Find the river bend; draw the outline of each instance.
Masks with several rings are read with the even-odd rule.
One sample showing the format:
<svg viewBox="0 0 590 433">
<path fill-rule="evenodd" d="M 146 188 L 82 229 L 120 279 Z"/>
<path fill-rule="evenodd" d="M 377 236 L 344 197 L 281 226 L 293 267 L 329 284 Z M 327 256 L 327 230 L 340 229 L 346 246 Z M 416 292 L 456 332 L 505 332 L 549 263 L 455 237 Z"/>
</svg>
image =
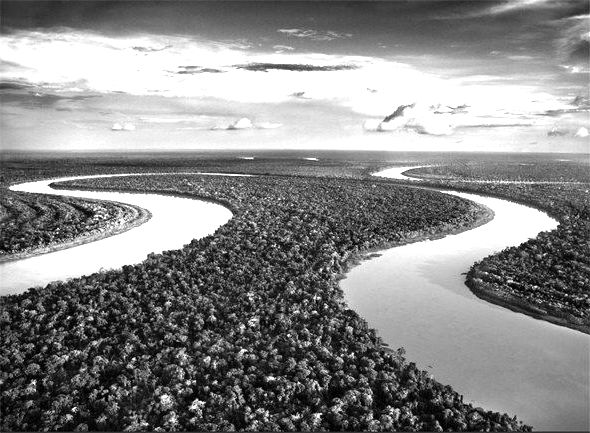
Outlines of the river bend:
<svg viewBox="0 0 590 433">
<path fill-rule="evenodd" d="M 558 223 L 541 211 L 507 200 L 451 191 L 442 191 L 485 205 L 494 211 L 494 219 L 482 226 L 437 240 L 419 242 L 385 250 L 380 257 L 365 261 L 350 271 L 341 283 L 348 304 L 366 320 L 392 348 L 405 347 L 408 360 L 415 361 L 419 367 L 432 373 L 439 382 L 450 384 L 470 402 L 488 409 L 514 414 L 537 430 L 588 430 L 590 426 L 588 411 L 589 403 L 589 364 L 590 338 L 587 334 L 530 317 L 484 301 L 474 296 L 464 283 L 465 275 L 474 262 L 510 246 L 518 245 L 541 232 L 554 229 Z M 402 173 L 414 167 L 396 167 L 375 174 L 383 177 L 408 180 Z"/>
<path fill-rule="evenodd" d="M 127 193 L 107 191 L 65 190 L 51 188 L 51 183 L 75 180 L 106 177 L 169 174 L 173 175 L 188 174 L 235 176 L 239 175 L 216 173 L 147 173 L 67 177 L 23 183 L 9 187 L 14 191 L 93 199 L 119 202 L 137 206 L 150 211 L 152 217 L 143 224 L 122 233 L 70 248 L 17 260 L 0 263 L 0 295 L 16 294 L 24 291 L 30 287 L 43 286 L 53 281 L 88 275 L 103 269 L 114 269 L 144 261 L 148 254 L 181 248 L 193 239 L 197 239 L 214 233 L 216 229 L 227 222 L 232 216 L 231 211 L 223 206 L 215 203 L 188 198 L 146 193 Z"/>
<path fill-rule="evenodd" d="M 382 255 L 353 268 L 341 283 L 348 304 L 367 320 L 392 347 L 405 347 L 408 358 L 429 371 L 441 382 L 450 384 L 476 406 L 515 414 L 539 430 L 588 430 L 590 337 L 586 334 L 514 312 L 479 299 L 465 287 L 463 274 L 477 261 L 488 255 L 536 236 L 540 231 L 555 229 L 557 222 L 538 210 L 508 201 L 474 194 L 443 191 L 487 206 L 494 211 L 494 219 L 485 225 L 437 240 L 419 242 L 382 251 Z M 0 295 L 19 293 L 33 286 L 41 286 L 55 280 L 61 280 L 142 261 L 148 253 L 180 248 L 192 239 L 209 235 L 231 218 L 231 211 L 220 205 L 199 200 L 154 194 L 66 190 L 54 190 L 49 185 L 53 182 L 120 175 L 72 177 L 24 183 L 10 188 L 19 191 L 115 201 L 141 207 L 150 211 L 153 217 L 144 224 L 120 234 L 64 250 L 0 264 Z M 387 178 L 408 179 L 401 173 L 413 167 L 397 167 L 376 174 Z"/>
</svg>

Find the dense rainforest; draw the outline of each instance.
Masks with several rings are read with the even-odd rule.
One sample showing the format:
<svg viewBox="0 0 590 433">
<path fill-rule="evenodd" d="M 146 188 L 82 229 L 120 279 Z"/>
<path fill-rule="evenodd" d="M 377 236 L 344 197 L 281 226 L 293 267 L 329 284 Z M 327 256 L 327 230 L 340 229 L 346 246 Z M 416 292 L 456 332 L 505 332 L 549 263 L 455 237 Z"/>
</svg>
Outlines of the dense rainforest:
<svg viewBox="0 0 590 433">
<path fill-rule="evenodd" d="M 395 187 L 408 182 L 376 179 L 369 174 L 392 165 L 435 165 L 410 172 L 426 179 L 423 186 L 460 189 L 515 200 L 545 210 L 560 221 L 558 229 L 487 258 L 472 267 L 466 280 L 473 291 L 481 297 L 588 332 L 588 232 L 588 163 L 535 156 L 473 156 L 399 155 L 394 159 L 371 153 L 360 157 L 346 154 L 333 159 L 318 153 L 319 161 L 304 160 L 298 154 L 285 157 L 257 155 L 254 161 L 226 155 L 192 154 L 15 158 L 3 161 L 0 186 L 58 176 L 107 173 L 204 171 L 253 173 L 274 176 L 245 179 L 184 176 L 86 181 L 85 186 L 161 191 L 215 199 L 230 207 L 236 216 L 213 236 L 192 243 L 182 250 L 152 256 L 141 264 L 30 290 L 25 294 L 3 298 L 0 316 L 2 430 L 30 429 L 194 429 L 368 429 L 527 429 L 512 418 L 463 404 L 461 396 L 404 359 L 403 351 L 389 351 L 364 321 L 343 304 L 336 277 L 366 251 L 473 224 L 486 215 L 456 198 L 442 198 L 438 193 Z M 32 234 L 50 231 L 50 225 L 28 223 Z M 114 208 L 101 207 L 96 213 L 115 217 Z M 21 221 L 35 220 L 37 213 L 21 212 Z M 9 220 L 4 216 L 0 226 L 3 232 Z M 69 200 L 53 198 L 60 206 Z"/>
<path fill-rule="evenodd" d="M 0 198 L 0 261 L 19 258 L 27 255 L 46 252 L 51 249 L 86 240 L 93 240 L 125 230 L 149 217 L 143 210 L 126 204 L 77 199 L 68 197 L 56 197 L 40 194 L 21 193 L 4 190 Z"/>
<path fill-rule="evenodd" d="M 487 300 L 502 304 L 552 322 L 590 333 L 590 191 L 589 170 L 580 165 L 563 162 L 559 164 L 532 164 L 528 165 L 512 164 L 497 165 L 476 163 L 468 164 L 455 164 L 411 170 L 408 174 L 429 180 L 428 185 L 446 187 L 502 197 L 525 203 L 546 211 L 561 223 L 555 231 L 543 232 L 533 239 L 490 256 L 475 264 L 468 273 L 467 284 L 475 294 Z M 507 183 L 479 183 L 460 181 L 455 179 L 492 180 Z M 544 179 L 552 179 L 550 184 Z M 541 174 L 547 172 L 546 178 Z"/>
<path fill-rule="evenodd" d="M 404 359 L 403 352 L 387 349 L 362 318 L 346 307 L 338 283 L 339 275 L 364 251 L 470 226 L 487 215 L 485 210 L 457 197 L 377 181 L 289 176 L 239 178 L 190 175 L 160 175 L 75 181 L 79 187 L 162 192 L 215 199 L 232 209 L 235 216 L 212 236 L 193 241 L 183 249 L 152 256 L 140 264 L 57 283 L 3 299 L 1 319 L 2 430 L 396 430 L 505 430 L 530 429 L 511 417 L 465 404 L 461 395 Z"/>
</svg>

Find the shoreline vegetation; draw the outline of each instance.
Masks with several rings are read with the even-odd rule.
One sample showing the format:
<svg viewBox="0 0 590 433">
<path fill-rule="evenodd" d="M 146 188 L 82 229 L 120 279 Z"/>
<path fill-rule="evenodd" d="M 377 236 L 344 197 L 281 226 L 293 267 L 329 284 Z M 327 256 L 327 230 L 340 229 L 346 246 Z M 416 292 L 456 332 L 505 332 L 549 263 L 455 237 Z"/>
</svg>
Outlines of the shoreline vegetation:
<svg viewBox="0 0 590 433">
<path fill-rule="evenodd" d="M 2 378 L 7 390 L 2 394 L 3 429 L 152 429 L 357 430 L 530 430 L 512 417 L 474 407 L 449 386 L 444 386 L 403 358 L 403 350 L 390 350 L 356 313 L 346 307 L 338 281 L 356 260 L 394 244 L 441 236 L 440 231 L 465 230 L 492 217 L 488 210 L 462 199 L 412 187 L 360 180 L 292 177 L 219 178 L 185 175 L 94 179 L 65 183 L 59 187 L 93 188 L 177 194 L 209 198 L 231 206 L 234 217 L 211 236 L 192 242 L 183 249 L 150 256 L 141 264 L 61 282 L 2 299 Z"/>
<path fill-rule="evenodd" d="M 408 170 L 405 175 L 422 180 L 421 185 L 475 193 L 510 200 L 545 212 L 558 220 L 559 225 L 555 230 L 541 233 L 535 238 L 487 257 L 473 265 L 467 273 L 465 285 L 478 297 L 492 303 L 535 318 L 590 334 L 590 200 L 588 194 L 589 182 L 574 183 L 571 178 L 566 178 L 570 184 L 548 184 L 515 183 L 489 184 L 470 182 L 470 179 L 491 179 L 504 180 L 514 173 L 507 172 L 501 178 L 502 170 L 497 167 L 489 168 L 479 165 L 459 167 L 452 165 Z M 529 182 L 539 180 L 533 175 Z M 452 174 L 457 178 L 448 178 Z"/>
<path fill-rule="evenodd" d="M 15 192 L 5 189 L 0 205 L 2 216 L 0 223 L 0 263 L 24 259 L 89 243 L 125 232 L 146 222 L 151 218 L 151 212 L 133 205 L 115 202 L 59 196 L 55 195 Z"/>
</svg>

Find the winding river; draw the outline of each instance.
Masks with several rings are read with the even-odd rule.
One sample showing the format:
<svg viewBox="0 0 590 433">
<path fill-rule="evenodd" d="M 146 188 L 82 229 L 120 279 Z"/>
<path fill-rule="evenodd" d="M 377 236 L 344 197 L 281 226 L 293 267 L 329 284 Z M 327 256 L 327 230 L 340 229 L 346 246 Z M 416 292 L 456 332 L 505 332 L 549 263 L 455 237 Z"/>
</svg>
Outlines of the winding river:
<svg viewBox="0 0 590 433">
<path fill-rule="evenodd" d="M 433 241 L 424 241 L 383 251 L 382 255 L 353 268 L 341 284 L 349 305 L 368 321 L 393 348 L 404 347 L 408 357 L 424 369 L 429 369 L 438 380 L 451 385 L 477 406 L 515 414 L 539 430 L 588 430 L 590 337 L 580 332 L 529 317 L 483 301 L 473 295 L 464 284 L 464 274 L 475 261 L 504 248 L 520 243 L 544 230 L 555 229 L 557 222 L 538 210 L 504 200 L 472 194 L 444 191 L 488 206 L 496 214 L 492 221 L 480 227 Z M 145 224 L 120 234 L 68 249 L 0 264 L 0 295 L 16 293 L 57 280 L 75 277 L 144 260 L 147 254 L 181 247 L 192 239 L 209 235 L 232 217 L 231 211 L 220 205 L 186 198 L 149 194 L 51 189 L 50 183 L 77 179 L 112 176 L 113 175 L 71 177 L 13 185 L 12 190 L 122 202 L 149 210 L 153 216 Z M 408 179 L 401 173 L 413 167 L 397 167 L 376 174 L 388 178 Z"/>
<path fill-rule="evenodd" d="M 74 180 L 118 176 L 132 176 L 137 174 L 68 177 L 31 182 L 12 186 L 10 190 L 17 191 L 113 201 L 134 205 L 149 210 L 153 216 L 145 223 L 122 233 L 71 248 L 14 261 L 0 263 L 0 295 L 16 294 L 34 286 L 43 286 L 51 282 L 90 274 L 103 269 L 113 269 L 145 260 L 148 254 L 181 248 L 193 239 L 209 235 L 231 218 L 233 214 L 226 208 L 218 204 L 194 199 L 154 194 L 126 193 L 103 191 L 61 190 L 51 188 L 50 183 Z M 222 175 L 215 173 L 198 173 L 202 175 Z M 167 173 L 171 174 L 187 174 L 185 173 Z"/>
<path fill-rule="evenodd" d="M 514 414 L 537 430 L 588 430 L 590 426 L 589 415 L 589 365 L 590 337 L 583 333 L 536 319 L 486 302 L 473 295 L 464 283 L 464 275 L 474 262 L 509 246 L 518 245 L 542 231 L 555 229 L 557 222 L 538 210 L 501 199 L 451 191 L 443 191 L 487 206 L 494 211 L 494 219 L 485 225 L 437 240 L 414 243 L 383 251 L 381 256 L 362 263 L 350 271 L 341 283 L 348 305 L 368 321 L 392 348 L 404 347 L 408 358 L 433 374 L 440 382 L 450 384 L 470 402 L 488 409 Z M 409 180 L 401 173 L 415 167 L 398 167 L 380 172 L 376 176 Z"/>
</svg>

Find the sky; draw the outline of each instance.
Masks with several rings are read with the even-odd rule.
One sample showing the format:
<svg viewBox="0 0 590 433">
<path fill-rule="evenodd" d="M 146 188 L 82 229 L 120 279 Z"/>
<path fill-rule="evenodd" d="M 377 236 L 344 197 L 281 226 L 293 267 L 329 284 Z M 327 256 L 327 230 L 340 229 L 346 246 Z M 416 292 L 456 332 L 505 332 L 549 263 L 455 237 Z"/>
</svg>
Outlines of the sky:
<svg viewBox="0 0 590 433">
<path fill-rule="evenodd" d="M 0 148 L 10 150 L 114 150 L 228 149 L 341 149 L 443 151 L 587 152 L 590 148 L 589 48 L 590 44 L 589 3 L 585 0 L 515 0 L 507 1 L 412 1 L 366 2 L 134 1 L 0 2 Z"/>
</svg>

